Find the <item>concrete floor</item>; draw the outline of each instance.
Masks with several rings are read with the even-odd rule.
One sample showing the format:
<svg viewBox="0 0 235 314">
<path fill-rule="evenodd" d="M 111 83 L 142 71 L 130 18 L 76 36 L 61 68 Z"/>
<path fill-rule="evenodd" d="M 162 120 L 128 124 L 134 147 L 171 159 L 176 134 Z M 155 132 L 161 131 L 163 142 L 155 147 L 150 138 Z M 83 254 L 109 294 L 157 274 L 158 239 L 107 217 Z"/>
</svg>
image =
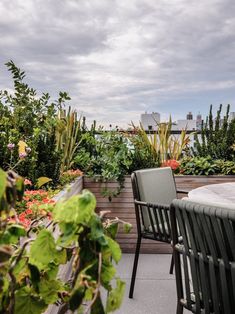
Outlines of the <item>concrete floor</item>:
<svg viewBox="0 0 235 314">
<path fill-rule="evenodd" d="M 114 313 L 119 314 L 176 314 L 176 288 L 174 275 L 169 274 L 171 255 L 165 254 L 141 254 L 139 260 L 135 285 L 134 296 L 132 300 L 128 298 L 129 289 L 134 256 L 133 254 L 123 254 L 122 258 L 117 268 L 118 269 L 117 273 L 126 283 L 126 291 L 122 306 L 119 310 Z M 187 314 L 191 312 L 185 310 L 183 314 Z"/>
</svg>

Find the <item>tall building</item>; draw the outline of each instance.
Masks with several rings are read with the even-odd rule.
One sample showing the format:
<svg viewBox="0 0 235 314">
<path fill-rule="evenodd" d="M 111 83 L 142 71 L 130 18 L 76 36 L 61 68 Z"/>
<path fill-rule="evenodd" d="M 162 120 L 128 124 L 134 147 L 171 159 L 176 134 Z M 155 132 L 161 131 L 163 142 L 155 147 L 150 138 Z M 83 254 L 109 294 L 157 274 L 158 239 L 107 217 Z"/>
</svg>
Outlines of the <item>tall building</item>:
<svg viewBox="0 0 235 314">
<path fill-rule="evenodd" d="M 144 130 L 149 131 L 156 131 L 157 129 L 157 124 L 160 123 L 160 114 L 156 112 L 149 113 L 145 112 L 144 114 L 141 114 L 141 118 L 140 118 L 142 126 L 143 126 Z"/>
<path fill-rule="evenodd" d="M 193 120 L 193 116 L 192 112 L 189 112 L 186 117 L 186 120 Z"/>
</svg>

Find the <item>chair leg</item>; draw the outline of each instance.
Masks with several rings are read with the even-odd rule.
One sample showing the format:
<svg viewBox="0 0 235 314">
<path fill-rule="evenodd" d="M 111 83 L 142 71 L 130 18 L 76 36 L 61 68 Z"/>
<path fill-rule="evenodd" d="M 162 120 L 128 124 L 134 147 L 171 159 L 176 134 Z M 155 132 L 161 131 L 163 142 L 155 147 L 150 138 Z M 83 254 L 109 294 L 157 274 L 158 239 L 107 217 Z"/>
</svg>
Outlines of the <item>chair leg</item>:
<svg viewBox="0 0 235 314">
<path fill-rule="evenodd" d="M 176 314 L 183 314 L 183 307 L 178 301 L 177 306 Z"/>
<path fill-rule="evenodd" d="M 141 236 L 138 236 L 136 247 L 134 262 L 133 267 L 131 281 L 129 293 L 129 298 L 133 298 L 134 287 L 135 283 L 136 274 L 138 263 L 139 254 L 140 250 L 141 240 Z"/>
<path fill-rule="evenodd" d="M 171 262 L 170 269 L 169 273 L 172 274 L 173 274 L 174 266 L 174 259 L 173 254 L 172 252 Z"/>
</svg>

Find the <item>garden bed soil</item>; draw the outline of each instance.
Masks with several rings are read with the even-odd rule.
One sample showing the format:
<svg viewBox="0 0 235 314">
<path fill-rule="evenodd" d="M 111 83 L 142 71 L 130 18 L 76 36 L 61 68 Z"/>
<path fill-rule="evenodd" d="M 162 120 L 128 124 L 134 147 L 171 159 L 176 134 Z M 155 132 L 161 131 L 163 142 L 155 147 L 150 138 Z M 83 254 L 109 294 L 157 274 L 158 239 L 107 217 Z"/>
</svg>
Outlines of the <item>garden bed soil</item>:
<svg viewBox="0 0 235 314">
<path fill-rule="evenodd" d="M 117 182 L 113 181 L 106 183 L 97 182 L 96 178 L 83 177 L 83 187 L 89 190 L 95 194 L 97 201 L 97 211 L 106 210 L 110 211 L 106 218 L 113 218 L 117 217 L 132 224 L 133 228 L 129 234 L 125 234 L 121 228 L 119 229 L 117 240 L 121 247 L 123 252 L 130 253 L 134 253 L 135 251 L 137 235 L 135 213 L 133 202 L 133 196 L 130 176 L 126 176 L 124 185 L 125 187 L 118 196 L 113 198 L 110 203 L 107 197 L 102 197 L 101 192 L 103 187 L 114 188 L 119 186 Z M 189 191 L 193 189 L 204 185 L 231 182 L 235 182 L 235 176 L 220 176 L 216 175 L 206 176 L 195 176 L 190 175 L 186 176 L 175 176 L 175 180 L 177 189 Z M 143 239 L 141 246 L 141 253 L 171 253 L 171 246 L 164 243 Z M 185 197 L 185 194 L 179 194 L 178 198 Z"/>
</svg>

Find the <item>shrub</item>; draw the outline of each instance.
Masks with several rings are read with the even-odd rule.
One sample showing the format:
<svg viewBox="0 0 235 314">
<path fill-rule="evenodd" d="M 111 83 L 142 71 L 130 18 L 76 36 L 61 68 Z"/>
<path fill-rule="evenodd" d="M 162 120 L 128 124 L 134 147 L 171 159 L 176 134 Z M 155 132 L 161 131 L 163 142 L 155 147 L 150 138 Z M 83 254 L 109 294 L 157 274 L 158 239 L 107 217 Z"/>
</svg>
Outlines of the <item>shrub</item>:
<svg viewBox="0 0 235 314">
<path fill-rule="evenodd" d="M 218 168 L 214 163 L 211 157 L 186 157 L 181 160 L 180 165 L 180 173 L 187 175 L 212 175 L 218 172 Z"/>
<path fill-rule="evenodd" d="M 200 134 L 195 134 L 195 149 L 192 150 L 194 155 L 200 157 L 205 157 L 209 156 L 214 159 L 230 160 L 234 160 L 234 153 L 233 146 L 235 142 L 235 118 L 229 124 L 228 120 L 230 107 L 228 104 L 225 116 L 221 119 L 222 104 L 220 106 L 216 116 L 215 121 L 212 112 L 212 106 L 211 104 L 209 115 L 206 120 L 206 123 L 202 125 L 201 134 L 201 141 L 200 138 Z"/>
</svg>

